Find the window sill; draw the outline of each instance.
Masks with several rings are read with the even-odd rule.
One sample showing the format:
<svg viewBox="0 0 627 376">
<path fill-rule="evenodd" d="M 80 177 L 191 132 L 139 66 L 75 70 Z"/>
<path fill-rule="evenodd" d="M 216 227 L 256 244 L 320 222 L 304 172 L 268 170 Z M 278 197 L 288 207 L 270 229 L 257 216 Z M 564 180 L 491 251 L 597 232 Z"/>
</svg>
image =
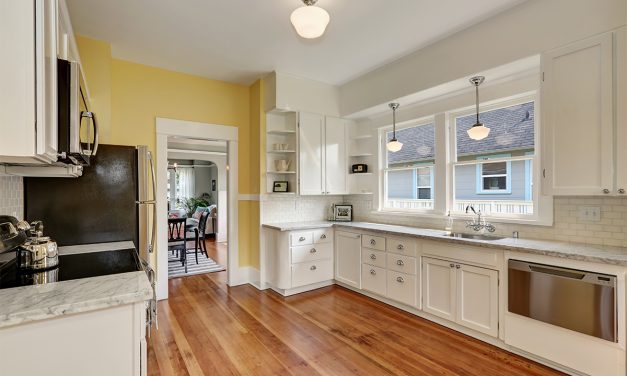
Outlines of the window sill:
<svg viewBox="0 0 627 376">
<path fill-rule="evenodd" d="M 444 213 L 439 213 L 432 211 L 428 212 L 410 211 L 396 211 L 382 209 L 384 210 L 374 210 L 369 213 L 372 215 L 381 215 L 400 218 L 417 218 L 439 220 L 446 220 L 448 216 Z M 534 217 L 528 219 L 524 218 L 519 218 L 497 217 L 485 216 L 484 218 L 489 222 L 494 223 L 513 224 L 550 227 L 553 226 L 553 217 L 545 219 Z M 475 216 L 471 215 L 452 213 L 451 216 L 454 220 L 462 220 L 464 221 L 473 219 Z"/>
</svg>

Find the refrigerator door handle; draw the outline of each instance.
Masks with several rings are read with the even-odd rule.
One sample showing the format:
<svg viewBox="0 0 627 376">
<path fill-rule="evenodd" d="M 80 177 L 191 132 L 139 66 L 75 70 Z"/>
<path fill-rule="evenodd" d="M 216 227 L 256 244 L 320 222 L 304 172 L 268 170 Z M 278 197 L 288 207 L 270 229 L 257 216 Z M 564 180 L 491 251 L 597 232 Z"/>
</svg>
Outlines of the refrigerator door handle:
<svg viewBox="0 0 627 376">
<path fill-rule="evenodd" d="M 157 219 L 156 196 L 156 180 L 154 164 L 152 154 L 149 150 L 147 154 L 150 164 L 151 175 L 152 179 L 153 199 L 146 202 L 147 204 L 151 204 L 153 207 L 152 230 L 151 235 L 151 241 L 148 247 L 148 252 L 153 253 L 156 240 L 156 223 Z"/>
</svg>

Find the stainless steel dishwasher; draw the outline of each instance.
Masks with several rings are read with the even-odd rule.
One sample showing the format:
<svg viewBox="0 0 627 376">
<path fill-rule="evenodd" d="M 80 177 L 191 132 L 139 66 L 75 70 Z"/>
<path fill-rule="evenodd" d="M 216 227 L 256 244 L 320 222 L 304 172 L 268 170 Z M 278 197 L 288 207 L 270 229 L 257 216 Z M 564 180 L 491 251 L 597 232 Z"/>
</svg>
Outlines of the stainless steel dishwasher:
<svg viewBox="0 0 627 376">
<path fill-rule="evenodd" d="M 617 343 L 616 276 L 553 266 L 533 263 L 510 259 L 508 263 L 508 310 L 513 313 L 589 335 Z"/>
</svg>

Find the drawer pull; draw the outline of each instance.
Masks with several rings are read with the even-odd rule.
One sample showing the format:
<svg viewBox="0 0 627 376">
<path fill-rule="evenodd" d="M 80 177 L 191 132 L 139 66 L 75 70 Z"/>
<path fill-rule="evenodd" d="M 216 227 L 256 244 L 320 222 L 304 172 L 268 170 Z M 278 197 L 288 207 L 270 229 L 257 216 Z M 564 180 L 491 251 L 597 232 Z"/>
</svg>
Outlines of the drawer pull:
<svg viewBox="0 0 627 376">
<path fill-rule="evenodd" d="M 399 244 L 397 247 L 398 250 L 402 250 L 404 249 L 404 245 L 403 244 Z"/>
<path fill-rule="evenodd" d="M 318 268 L 314 265 L 310 267 L 310 270 L 314 271 L 315 270 Z"/>
<path fill-rule="evenodd" d="M 452 268 L 455 267 L 455 264 L 451 263 L 448 265 Z"/>
<path fill-rule="evenodd" d="M 313 247 L 310 251 L 311 254 L 313 254 L 317 252 L 318 251 L 314 248 Z"/>
<path fill-rule="evenodd" d="M 299 241 L 301 241 L 301 242 L 306 240 L 306 238 L 301 236 L 300 238 L 299 236 Z"/>
<path fill-rule="evenodd" d="M 376 243 L 375 239 L 371 239 L 370 242 L 371 245 L 375 245 Z"/>
<path fill-rule="evenodd" d="M 459 264 L 455 266 L 457 268 L 455 269 L 460 269 L 461 268 L 461 264 L 460 266 Z"/>
<path fill-rule="evenodd" d="M 400 283 L 404 283 L 404 279 L 403 278 L 399 276 L 399 277 L 396 278 L 396 281 Z"/>
<path fill-rule="evenodd" d="M 371 254 L 370 257 L 370 259 L 375 260 L 376 260 L 376 255 L 375 254 Z"/>
<path fill-rule="evenodd" d="M 322 239 L 326 239 L 327 238 L 326 234 L 323 234 L 319 237 Z"/>
<path fill-rule="evenodd" d="M 401 260 L 397 260 L 396 264 L 399 266 L 403 266 L 404 264 L 405 263 Z"/>
<path fill-rule="evenodd" d="M 376 271 L 373 269 L 371 269 L 370 272 L 371 275 L 376 275 Z"/>
</svg>

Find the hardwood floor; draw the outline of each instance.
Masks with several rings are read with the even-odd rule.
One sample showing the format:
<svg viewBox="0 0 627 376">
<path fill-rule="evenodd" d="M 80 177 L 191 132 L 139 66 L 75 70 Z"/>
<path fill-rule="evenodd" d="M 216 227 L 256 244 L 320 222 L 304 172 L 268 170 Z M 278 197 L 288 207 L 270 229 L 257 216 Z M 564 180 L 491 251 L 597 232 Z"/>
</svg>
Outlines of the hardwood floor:
<svg viewBox="0 0 627 376">
<path fill-rule="evenodd" d="M 428 321 L 414 316 L 338 286 L 333 286 L 286 298 L 270 291 L 261 292 L 249 285 L 231 288 L 226 285 L 226 271 L 169 280 L 170 300 L 159 302 L 159 328 L 149 340 L 148 355 L 148 375 L 155 375 L 453 375 L 556 375 L 560 373 L 543 366 Z M 207 241 L 209 257 L 226 266 L 226 247 Z"/>
</svg>

